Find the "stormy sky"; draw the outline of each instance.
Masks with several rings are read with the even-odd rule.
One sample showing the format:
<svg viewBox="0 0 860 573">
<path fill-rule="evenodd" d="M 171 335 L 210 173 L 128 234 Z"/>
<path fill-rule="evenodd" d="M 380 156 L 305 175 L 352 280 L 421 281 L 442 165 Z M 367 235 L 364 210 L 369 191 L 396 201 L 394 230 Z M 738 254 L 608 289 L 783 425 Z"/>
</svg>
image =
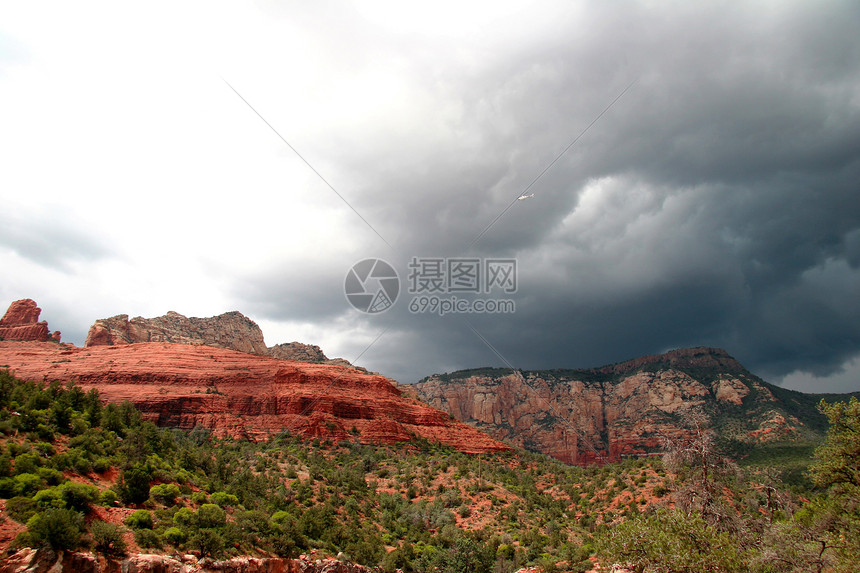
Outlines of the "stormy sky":
<svg viewBox="0 0 860 573">
<path fill-rule="evenodd" d="M 132 7 L 110 2 L 3 3 L 0 15 L 0 307 L 25 296 L 37 300 L 50 327 L 80 346 L 92 321 L 117 314 L 209 316 L 238 309 L 261 325 L 268 344 L 299 340 L 407 383 L 436 372 L 491 365 L 528 369 L 590 367 L 686 346 L 720 346 L 768 381 L 811 392 L 860 390 L 860 9 L 855 2 L 436 2 L 154 2 Z M 423 264 L 516 260 L 516 289 L 416 291 L 409 274 L 429 280 L 428 266 L 409 269 L 411 260 Z M 345 279 L 352 265 L 368 257 L 386 260 L 399 273 L 399 297 L 386 312 L 369 314 L 354 308 L 345 296 Z M 410 312 L 422 295 L 448 300 L 513 301 L 512 313 Z M 380 291 L 379 280 L 358 281 L 370 294 Z"/>
</svg>

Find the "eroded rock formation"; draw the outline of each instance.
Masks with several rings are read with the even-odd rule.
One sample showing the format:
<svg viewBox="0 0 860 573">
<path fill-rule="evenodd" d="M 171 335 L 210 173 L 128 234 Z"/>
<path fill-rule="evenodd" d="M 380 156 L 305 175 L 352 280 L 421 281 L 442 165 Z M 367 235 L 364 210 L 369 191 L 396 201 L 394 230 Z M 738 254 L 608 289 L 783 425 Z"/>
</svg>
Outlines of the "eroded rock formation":
<svg viewBox="0 0 860 573">
<path fill-rule="evenodd" d="M 239 312 L 233 311 L 216 316 L 203 318 L 187 317 L 171 310 L 166 315 L 153 318 L 136 317 L 129 320 L 128 315 L 123 314 L 108 318 L 97 320 L 89 329 L 85 346 L 121 345 L 145 342 L 164 342 L 193 345 L 206 345 L 229 349 L 253 354 L 264 355 L 268 353 L 261 330 L 256 323 Z"/>
<path fill-rule="evenodd" d="M 452 419 L 445 413 L 403 395 L 396 385 L 384 377 L 336 365 L 288 361 L 209 346 L 149 342 L 114 346 L 66 347 L 54 344 L 4 341 L 0 343 L 0 367 L 8 367 L 21 379 L 74 381 L 86 389 L 96 388 L 105 400 L 116 402 L 130 400 L 151 420 L 160 425 L 189 429 L 199 426 L 212 431 L 215 435 L 264 439 L 285 430 L 297 435 L 313 438 L 381 443 L 407 442 L 417 437 L 444 444 L 468 453 L 502 451 L 510 448 L 479 431 Z"/>
<path fill-rule="evenodd" d="M 757 441 L 793 438 L 805 424 L 785 409 L 785 403 L 774 395 L 774 388 L 751 374 L 723 350 L 706 348 L 677 350 L 663 355 L 649 356 L 593 370 L 519 371 L 488 369 L 428 377 L 415 386 L 416 395 L 427 403 L 483 430 L 498 439 L 547 454 L 572 464 L 659 452 L 667 438 L 678 438 L 693 431 L 692 416 L 702 416 L 709 422 L 720 420 L 720 433 L 724 437 L 741 441 Z M 787 395 L 801 394 L 780 390 Z M 808 406 L 812 416 L 815 406 Z"/>
<path fill-rule="evenodd" d="M 56 330 L 53 334 L 49 332 L 47 322 L 39 320 L 41 310 L 33 299 L 21 299 L 12 303 L 0 321 L 0 340 L 43 341 L 53 340 L 58 342 L 60 338 L 60 332 Z"/>
<path fill-rule="evenodd" d="M 276 358 L 287 360 L 293 360 L 305 362 L 325 364 L 330 364 L 356 368 L 363 370 L 363 368 L 354 366 L 348 361 L 342 358 L 329 359 L 323 352 L 319 346 L 300 343 L 301 342 L 293 342 L 278 344 L 268 348 L 268 354 Z"/>
<path fill-rule="evenodd" d="M 228 312 L 217 316 L 204 318 L 188 317 L 170 310 L 166 315 L 153 318 L 135 317 L 131 319 L 125 314 L 97 320 L 89 329 L 85 346 L 121 345 L 148 342 L 163 342 L 196 345 L 206 345 L 260 355 L 268 355 L 280 359 L 354 367 L 348 361 L 341 358 L 329 359 L 318 346 L 295 342 L 280 344 L 267 348 L 262 331 L 254 321 L 237 311 Z"/>
</svg>

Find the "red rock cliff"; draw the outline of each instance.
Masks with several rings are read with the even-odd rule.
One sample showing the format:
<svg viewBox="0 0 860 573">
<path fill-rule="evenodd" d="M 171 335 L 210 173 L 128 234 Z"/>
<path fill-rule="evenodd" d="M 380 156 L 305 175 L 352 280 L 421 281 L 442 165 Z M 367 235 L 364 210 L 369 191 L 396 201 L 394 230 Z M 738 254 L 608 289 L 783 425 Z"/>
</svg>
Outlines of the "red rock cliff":
<svg viewBox="0 0 860 573">
<path fill-rule="evenodd" d="M 60 332 L 49 333 L 47 322 L 38 320 L 41 312 L 36 302 L 30 299 L 22 299 L 12 303 L 3 317 L 0 321 L 0 340 L 42 341 L 55 340 L 60 341 Z"/>
<path fill-rule="evenodd" d="M 429 404 L 481 429 L 500 440 L 551 455 L 568 463 L 582 463 L 659 452 L 666 438 L 675 438 L 690 432 L 689 416 L 695 412 L 709 420 L 733 420 L 720 430 L 724 436 L 742 440 L 783 439 L 795 436 L 802 422 L 786 411 L 767 385 L 748 372 L 724 351 L 719 349 L 696 348 L 674 351 L 663 355 L 649 356 L 595 370 L 533 371 L 487 370 L 429 377 L 414 387 L 417 396 Z"/>
<path fill-rule="evenodd" d="M 1 341 L 0 346 L 0 367 L 7 367 L 23 379 L 74 381 L 86 389 L 96 388 L 105 400 L 116 402 L 130 400 L 149 418 L 160 425 L 190 429 L 200 425 L 217 435 L 263 439 L 285 430 L 304 437 L 330 439 L 355 439 L 367 443 L 397 443 L 418 437 L 448 445 L 468 453 L 502 451 L 510 448 L 469 426 L 453 420 L 445 413 L 402 395 L 399 389 L 386 378 L 335 365 L 288 361 L 208 346 L 159 343 L 140 343 L 115 346 L 68 347 L 47 343 Z"/>
</svg>

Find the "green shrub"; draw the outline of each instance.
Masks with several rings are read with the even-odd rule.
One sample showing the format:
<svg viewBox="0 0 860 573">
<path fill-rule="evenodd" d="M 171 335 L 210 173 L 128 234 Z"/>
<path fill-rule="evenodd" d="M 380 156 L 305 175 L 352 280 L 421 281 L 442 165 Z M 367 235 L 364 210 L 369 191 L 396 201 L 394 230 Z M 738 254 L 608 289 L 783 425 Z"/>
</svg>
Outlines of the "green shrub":
<svg viewBox="0 0 860 573">
<path fill-rule="evenodd" d="M 97 457 L 92 463 L 92 470 L 100 474 L 106 472 L 111 469 L 112 465 L 109 459 L 102 457 Z"/>
<path fill-rule="evenodd" d="M 271 515 L 270 520 L 274 523 L 279 525 L 284 522 L 291 520 L 295 523 L 295 518 L 289 512 L 285 511 L 278 511 Z"/>
<path fill-rule="evenodd" d="M 100 497 L 100 504 L 106 507 L 111 507 L 117 504 L 118 497 L 116 493 L 112 490 L 108 489 L 101 492 Z"/>
<path fill-rule="evenodd" d="M 141 509 L 134 512 L 127 517 L 124 522 L 125 524 L 133 529 L 152 529 L 153 525 L 153 520 L 151 514 L 148 510 Z"/>
<path fill-rule="evenodd" d="M 122 473 L 118 485 L 118 492 L 121 499 L 126 503 L 139 504 L 149 500 L 150 492 L 151 469 L 147 466 L 140 464 L 136 464 Z"/>
<path fill-rule="evenodd" d="M 66 507 L 66 504 L 62 498 L 60 488 L 56 487 L 52 487 L 38 491 L 32 498 L 41 511 L 51 508 L 62 508 Z"/>
<path fill-rule="evenodd" d="M 163 541 L 159 535 L 150 529 L 136 529 L 134 532 L 134 537 L 135 541 L 141 548 L 152 549 L 161 549 L 163 545 Z"/>
<path fill-rule="evenodd" d="M 38 453 L 43 457 L 52 457 L 55 453 L 55 449 L 53 445 L 49 443 L 45 442 L 40 442 L 35 444 L 35 448 Z"/>
<path fill-rule="evenodd" d="M 80 513 L 66 509 L 49 509 L 42 513 L 38 513 L 32 516 L 27 522 L 27 528 L 34 542 L 43 546 L 48 546 L 55 550 L 62 549 L 75 549 L 80 543 L 84 525 L 83 517 Z"/>
<path fill-rule="evenodd" d="M 234 506 L 238 505 L 238 499 L 236 495 L 228 494 L 222 491 L 218 491 L 211 494 L 210 498 L 210 502 L 222 507 Z"/>
<path fill-rule="evenodd" d="M 223 553 L 224 547 L 224 541 L 220 534 L 213 529 L 205 528 L 197 531 L 193 534 L 189 540 L 188 545 L 193 548 L 198 550 L 203 557 L 218 557 Z"/>
<path fill-rule="evenodd" d="M 127 545 L 124 538 L 123 530 L 120 526 L 102 521 L 98 520 L 91 523 L 90 529 L 95 549 L 103 554 L 111 556 L 124 556 L 127 551 Z"/>
<path fill-rule="evenodd" d="M 65 480 L 65 476 L 59 471 L 53 468 L 41 467 L 37 469 L 37 474 L 47 484 L 53 486 L 59 485 Z"/>
<path fill-rule="evenodd" d="M 25 523 L 37 512 L 37 504 L 30 497 L 18 496 L 10 499 L 6 502 L 6 511 L 14 520 L 20 523 Z"/>
<path fill-rule="evenodd" d="M 208 497 L 206 493 L 201 491 L 197 491 L 199 492 L 194 492 L 191 496 L 191 501 L 196 504 L 203 504 L 208 502 Z"/>
<path fill-rule="evenodd" d="M 91 504 L 98 500 L 100 494 L 98 488 L 92 485 L 76 482 L 67 482 L 59 487 L 62 498 L 68 508 L 85 513 L 90 509 Z"/>
<path fill-rule="evenodd" d="M 37 470 L 42 464 L 42 459 L 36 453 L 22 453 L 15 458 L 14 463 L 14 474 L 35 474 Z"/>
<path fill-rule="evenodd" d="M 17 475 L 13 478 L 15 482 L 15 494 L 30 497 L 37 491 L 42 488 L 44 484 L 43 480 L 38 476 L 33 474 L 26 473 Z"/>
<path fill-rule="evenodd" d="M 204 528 L 213 528 L 223 526 L 226 522 L 226 513 L 222 508 L 215 504 L 212 503 L 202 504 L 197 513 L 197 522 L 199 527 Z"/>
<path fill-rule="evenodd" d="M 0 478 L 0 498 L 8 499 L 16 495 L 17 487 L 17 482 L 13 479 L 9 477 Z"/>
<path fill-rule="evenodd" d="M 11 457 L 8 452 L 3 452 L 5 453 L 0 454 L 0 476 L 7 477 L 11 475 L 12 471 Z"/>
<path fill-rule="evenodd" d="M 81 475 L 85 475 L 92 471 L 92 465 L 88 458 L 83 456 L 78 456 L 80 457 L 75 458 L 72 464 L 74 470 Z"/>
<path fill-rule="evenodd" d="M 166 529 L 163 534 L 164 539 L 170 543 L 176 546 L 180 545 L 186 541 L 187 537 L 186 533 L 178 527 L 173 526 Z"/>
<path fill-rule="evenodd" d="M 169 506 L 175 504 L 177 497 L 181 494 L 179 487 L 174 484 L 162 484 L 151 487 L 150 491 L 150 496 L 157 501 Z"/>
<path fill-rule="evenodd" d="M 196 520 L 195 514 L 193 510 L 187 507 L 182 507 L 174 514 L 173 519 L 175 524 L 181 527 L 188 527 L 194 524 Z"/>
</svg>

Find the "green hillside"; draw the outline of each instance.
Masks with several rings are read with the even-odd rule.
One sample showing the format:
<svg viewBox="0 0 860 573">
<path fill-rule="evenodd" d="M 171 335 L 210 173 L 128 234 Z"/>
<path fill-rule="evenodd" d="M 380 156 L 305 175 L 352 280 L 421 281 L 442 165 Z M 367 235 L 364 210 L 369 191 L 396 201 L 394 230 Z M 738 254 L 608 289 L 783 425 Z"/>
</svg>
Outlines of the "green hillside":
<svg viewBox="0 0 860 573">
<path fill-rule="evenodd" d="M 23 382 L 0 370 L 0 492 L 5 530 L 16 533 L 10 550 L 25 546 L 94 551 L 118 560 L 127 552 L 192 552 L 202 557 L 327 555 L 389 571 L 513 572 L 528 564 L 549 571 L 588 571 L 595 562 L 647 562 L 662 542 L 675 549 L 663 559 L 677 568 L 681 560 L 698 559 L 686 571 L 790 571 L 774 555 L 784 555 L 788 543 L 797 563 L 812 561 L 822 538 L 828 543 L 857 523 L 849 520 L 821 528 L 823 510 L 814 505 L 828 482 L 785 483 L 773 468 L 754 464 L 739 469 L 708 442 L 704 458 L 689 457 L 682 448 L 665 458 L 651 457 L 598 467 L 572 467 L 538 454 L 521 451 L 495 456 L 471 456 L 421 440 L 391 446 L 305 441 L 285 433 L 266 443 L 214 439 L 200 427 L 190 432 L 161 429 L 144 420 L 130 404 L 103 406 L 96 391 L 85 393 L 76 387 Z M 825 550 L 824 558 L 836 566 L 845 561 L 841 548 Z M 653 547 L 637 547 L 644 534 L 656 540 Z M 779 533 L 790 528 L 802 532 L 794 536 Z"/>
</svg>

